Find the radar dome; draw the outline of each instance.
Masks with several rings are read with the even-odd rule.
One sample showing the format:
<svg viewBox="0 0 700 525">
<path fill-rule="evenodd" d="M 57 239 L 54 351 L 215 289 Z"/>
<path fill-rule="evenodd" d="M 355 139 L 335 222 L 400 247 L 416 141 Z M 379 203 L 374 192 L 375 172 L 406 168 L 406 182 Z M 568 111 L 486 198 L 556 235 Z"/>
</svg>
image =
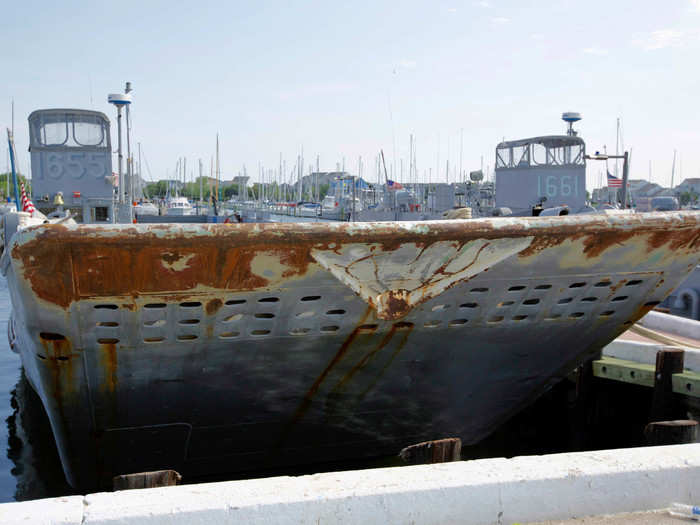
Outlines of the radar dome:
<svg viewBox="0 0 700 525">
<path fill-rule="evenodd" d="M 564 112 L 561 119 L 568 123 L 568 127 L 567 134 L 570 136 L 576 136 L 577 132 L 573 128 L 573 124 L 581 120 L 582 118 L 580 113 L 576 112 Z"/>
<path fill-rule="evenodd" d="M 476 182 L 483 180 L 483 174 L 482 170 L 479 170 L 475 171 L 471 171 L 469 175 L 471 181 Z"/>
</svg>

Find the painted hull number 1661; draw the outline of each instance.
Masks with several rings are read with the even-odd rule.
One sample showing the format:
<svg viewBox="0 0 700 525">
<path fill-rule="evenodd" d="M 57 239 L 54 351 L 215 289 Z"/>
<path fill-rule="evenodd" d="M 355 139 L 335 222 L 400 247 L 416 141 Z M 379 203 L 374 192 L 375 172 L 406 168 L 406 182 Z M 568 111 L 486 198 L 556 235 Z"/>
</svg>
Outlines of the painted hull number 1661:
<svg viewBox="0 0 700 525">
<path fill-rule="evenodd" d="M 560 197 L 579 196 L 579 181 L 577 176 L 571 175 L 560 176 L 546 175 L 537 175 L 537 194 L 541 196 L 545 196 L 549 198 L 556 197 Z"/>
</svg>

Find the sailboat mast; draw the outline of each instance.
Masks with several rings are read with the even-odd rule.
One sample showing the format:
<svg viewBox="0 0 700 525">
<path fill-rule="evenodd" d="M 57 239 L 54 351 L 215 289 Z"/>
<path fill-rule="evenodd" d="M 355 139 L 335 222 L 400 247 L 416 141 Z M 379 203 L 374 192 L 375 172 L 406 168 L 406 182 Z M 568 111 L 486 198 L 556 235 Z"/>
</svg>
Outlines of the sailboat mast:
<svg viewBox="0 0 700 525">
<path fill-rule="evenodd" d="M 199 201 L 201 205 L 201 203 L 203 199 L 203 166 L 201 158 L 199 160 Z"/>
<path fill-rule="evenodd" d="M 220 168 L 219 145 L 219 135 L 217 132 L 216 139 L 216 197 L 218 201 L 220 198 Z"/>
<path fill-rule="evenodd" d="M 619 157 L 619 148 L 620 126 L 620 121 L 619 116 L 616 120 L 616 142 L 615 155 Z M 619 160 L 615 159 L 615 176 L 617 179 L 618 175 L 618 161 Z"/>
<path fill-rule="evenodd" d="M 212 183 L 214 172 L 214 163 L 213 156 L 210 156 L 210 167 L 209 180 L 208 182 L 210 195 L 209 199 L 211 204 L 213 201 L 213 196 L 214 196 L 213 192 Z"/>
<path fill-rule="evenodd" d="M 143 198 L 143 184 L 142 171 L 141 150 L 141 146 L 140 142 L 137 143 L 138 149 L 138 178 L 137 180 L 138 186 L 140 190 L 140 198 Z"/>
<path fill-rule="evenodd" d="M 674 186 L 675 165 L 676 163 L 676 150 L 674 150 L 673 160 L 672 164 L 671 183 L 671 190 Z"/>
<path fill-rule="evenodd" d="M 460 156 L 459 175 L 458 182 L 463 182 L 463 172 L 462 173 L 463 167 L 463 127 L 460 131 Z"/>
</svg>

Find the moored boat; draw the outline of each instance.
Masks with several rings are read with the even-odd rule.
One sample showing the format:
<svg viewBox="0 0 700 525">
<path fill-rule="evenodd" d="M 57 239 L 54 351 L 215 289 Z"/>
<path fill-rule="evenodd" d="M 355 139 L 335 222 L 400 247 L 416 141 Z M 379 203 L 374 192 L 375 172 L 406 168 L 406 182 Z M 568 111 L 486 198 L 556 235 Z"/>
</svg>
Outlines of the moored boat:
<svg viewBox="0 0 700 525">
<path fill-rule="evenodd" d="M 170 199 L 166 202 L 166 214 L 174 216 L 195 215 L 195 210 L 186 197 L 177 197 L 177 196 Z"/>
<path fill-rule="evenodd" d="M 107 484 L 113 475 L 169 467 L 187 475 L 298 464 L 392 453 L 408 444 L 448 435 L 473 444 L 593 354 L 660 302 L 699 261 L 700 215 L 696 212 L 481 219 L 430 222 L 147 225 L 37 225 L 18 230 L 1 256 L 13 303 L 10 335 L 30 381 L 47 409 L 68 481 L 83 489 Z"/>
</svg>

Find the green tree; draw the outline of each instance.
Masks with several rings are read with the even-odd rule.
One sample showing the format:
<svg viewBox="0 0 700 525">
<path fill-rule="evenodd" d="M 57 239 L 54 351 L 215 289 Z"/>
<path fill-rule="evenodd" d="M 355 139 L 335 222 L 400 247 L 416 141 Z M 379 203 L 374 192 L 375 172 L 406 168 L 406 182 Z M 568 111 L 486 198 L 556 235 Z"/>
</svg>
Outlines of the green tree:
<svg viewBox="0 0 700 525">
<path fill-rule="evenodd" d="M 14 200 L 14 193 L 13 182 L 11 173 L 2 173 L 0 176 L 0 197 L 2 198 L 2 202 L 6 200 L 8 196 Z M 31 195 L 31 179 L 26 179 L 25 176 L 18 172 L 17 176 L 19 183 L 24 183 L 28 195 Z M 6 190 L 9 186 L 9 195 L 6 195 Z"/>
<path fill-rule="evenodd" d="M 329 184 L 322 184 L 319 188 L 319 194 L 320 200 L 324 200 L 323 199 L 328 193 L 330 186 Z"/>
</svg>

